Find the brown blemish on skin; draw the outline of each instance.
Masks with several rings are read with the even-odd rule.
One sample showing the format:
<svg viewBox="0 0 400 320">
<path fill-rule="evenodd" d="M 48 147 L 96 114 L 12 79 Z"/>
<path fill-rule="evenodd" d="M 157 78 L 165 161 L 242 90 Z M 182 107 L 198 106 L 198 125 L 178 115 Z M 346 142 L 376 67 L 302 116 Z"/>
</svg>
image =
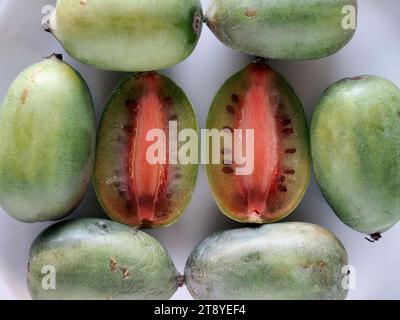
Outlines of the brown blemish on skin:
<svg viewBox="0 0 400 320">
<path fill-rule="evenodd" d="M 28 91 L 28 87 L 25 87 L 22 94 L 21 99 L 21 103 L 24 104 L 25 104 L 29 93 Z"/>
<path fill-rule="evenodd" d="M 28 260 L 27 269 L 28 274 L 30 271 L 30 263 Z"/>
<path fill-rule="evenodd" d="M 80 2 L 79 2 L 81 6 L 85 6 L 87 4 L 87 0 L 80 0 Z"/>
<path fill-rule="evenodd" d="M 129 271 L 127 267 L 122 267 L 121 269 L 123 277 L 123 280 L 125 280 L 129 279 L 130 275 L 131 277 L 131 272 Z"/>
<path fill-rule="evenodd" d="M 117 270 L 117 262 L 114 258 L 110 258 L 110 263 L 109 261 L 110 269 L 112 272 L 116 272 Z"/>
<path fill-rule="evenodd" d="M 247 9 L 244 14 L 245 16 L 249 18 L 253 18 L 257 16 L 257 12 L 256 10 L 248 9 Z"/>
<path fill-rule="evenodd" d="M 29 90 L 31 86 L 35 83 L 35 77 L 42 71 L 43 67 L 42 65 L 41 65 L 33 71 L 28 80 L 23 90 L 21 97 L 21 101 L 22 105 L 25 104 L 28 98 L 29 94 Z"/>
<path fill-rule="evenodd" d="M 193 19 L 192 27 L 194 32 L 197 33 L 199 33 L 201 29 L 203 21 L 203 18 L 201 13 L 196 13 Z"/>
<path fill-rule="evenodd" d="M 302 268 L 307 269 L 313 268 L 324 269 L 326 267 L 326 263 L 323 261 L 319 261 L 314 263 L 310 261 L 304 261 L 299 264 Z"/>
</svg>

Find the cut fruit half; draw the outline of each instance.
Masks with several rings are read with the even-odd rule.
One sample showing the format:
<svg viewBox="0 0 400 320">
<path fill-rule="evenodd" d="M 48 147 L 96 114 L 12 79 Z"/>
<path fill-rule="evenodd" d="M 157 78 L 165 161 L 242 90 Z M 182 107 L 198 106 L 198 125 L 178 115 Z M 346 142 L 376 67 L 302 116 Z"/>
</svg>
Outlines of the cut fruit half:
<svg viewBox="0 0 400 320">
<path fill-rule="evenodd" d="M 207 121 L 207 130 L 215 129 L 232 133 L 232 147 L 223 145 L 225 140 L 221 138 L 221 150 L 219 164 L 207 164 L 207 173 L 214 197 L 222 211 L 228 216 L 237 221 L 253 223 L 267 223 L 280 220 L 292 212 L 300 202 L 308 186 L 310 174 L 310 157 L 307 121 L 300 100 L 285 79 L 263 62 L 259 61 L 249 65 L 226 82 L 217 94 L 212 104 Z M 215 147 L 214 142 L 209 148 L 209 155 Z M 243 168 L 251 168 L 247 172 L 243 173 Z"/>
</svg>

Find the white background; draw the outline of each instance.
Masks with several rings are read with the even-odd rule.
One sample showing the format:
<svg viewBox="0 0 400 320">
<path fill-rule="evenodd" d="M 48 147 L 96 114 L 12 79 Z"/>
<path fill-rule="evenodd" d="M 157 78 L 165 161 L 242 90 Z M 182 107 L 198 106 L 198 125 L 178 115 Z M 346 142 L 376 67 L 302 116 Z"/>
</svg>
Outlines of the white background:
<svg viewBox="0 0 400 320">
<path fill-rule="evenodd" d="M 293 86 L 303 102 L 310 121 L 316 103 L 327 86 L 341 78 L 363 74 L 373 74 L 385 77 L 400 86 L 400 2 L 396 0 L 359 0 L 359 28 L 352 42 L 337 54 L 321 60 L 301 62 L 271 62 L 272 66 L 281 72 Z M 54 52 L 63 53 L 66 60 L 79 70 L 88 83 L 93 95 L 98 120 L 107 99 L 118 81 L 127 74 L 99 71 L 73 61 L 50 34 L 43 32 L 40 26 L 42 17 L 41 8 L 47 4 L 55 4 L 50 0 L 0 0 L 0 101 L 2 101 L 12 80 L 26 67 L 39 61 Z M 324 201 L 313 179 L 302 203 L 286 221 L 304 221 L 319 224 L 331 230 L 341 239 L 348 251 L 351 264 L 356 268 L 356 289 L 350 292 L 349 299 L 400 299 L 400 224 L 387 232 L 379 243 L 372 244 L 366 241 L 363 236 L 342 224 Z M 205 27 L 198 46 L 192 56 L 184 62 L 165 72 L 182 87 L 195 107 L 200 127 L 204 128 L 209 105 L 215 93 L 226 79 L 248 63 L 249 57 L 235 52 L 219 43 L 209 30 Z M 169 228 L 149 232 L 168 248 L 178 269 L 182 272 L 187 258 L 197 243 L 213 232 L 242 226 L 231 221 L 219 212 L 211 196 L 203 168 L 201 168 L 197 186 L 192 202 L 181 220 Z M 31 243 L 38 233 L 49 224 L 41 223 L 29 225 L 15 221 L 0 210 L 0 299 L 28 299 L 29 295 L 26 289 L 25 273 L 28 253 Z M 91 187 L 86 197 L 72 217 L 104 217 Z M 173 298 L 190 299 L 187 289 L 181 289 Z M 203 4 L 205 8 L 209 0 L 204 0 Z"/>
</svg>

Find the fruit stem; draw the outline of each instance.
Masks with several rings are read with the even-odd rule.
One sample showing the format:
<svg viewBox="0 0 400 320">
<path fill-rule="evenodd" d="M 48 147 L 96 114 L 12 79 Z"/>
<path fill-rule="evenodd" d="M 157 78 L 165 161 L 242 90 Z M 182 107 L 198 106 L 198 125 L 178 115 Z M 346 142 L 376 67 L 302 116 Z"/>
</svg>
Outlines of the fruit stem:
<svg viewBox="0 0 400 320">
<path fill-rule="evenodd" d="M 375 234 L 371 234 L 370 237 L 370 238 L 365 237 L 367 238 L 365 239 L 372 243 L 379 241 L 382 237 L 383 236 L 379 233 L 373 233 Z"/>
<path fill-rule="evenodd" d="M 48 20 L 42 24 L 42 29 L 46 32 L 52 33 L 52 30 L 50 26 L 50 20 Z"/>
<path fill-rule="evenodd" d="M 177 276 L 176 280 L 176 284 L 177 288 L 180 288 L 184 286 L 185 282 L 185 277 L 184 275 L 181 275 Z"/>
<path fill-rule="evenodd" d="M 49 59 L 54 58 L 58 60 L 63 61 L 63 57 L 62 54 L 58 54 L 54 53 L 49 56 L 45 58 Z"/>
<path fill-rule="evenodd" d="M 261 57 L 256 57 L 255 60 L 256 63 L 265 64 L 265 65 L 269 63 L 268 62 L 269 60 L 265 58 Z"/>
</svg>

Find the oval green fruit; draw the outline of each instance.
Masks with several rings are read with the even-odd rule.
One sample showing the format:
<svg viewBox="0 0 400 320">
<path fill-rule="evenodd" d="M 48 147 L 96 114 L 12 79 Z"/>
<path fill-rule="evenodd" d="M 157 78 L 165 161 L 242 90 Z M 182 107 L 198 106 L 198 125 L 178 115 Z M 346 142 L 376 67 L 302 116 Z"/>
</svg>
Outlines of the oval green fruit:
<svg viewBox="0 0 400 320">
<path fill-rule="evenodd" d="M 371 235 L 374 240 L 380 239 L 380 233 L 389 229 L 400 220 L 400 199 L 398 193 L 400 181 L 400 90 L 392 83 L 379 77 L 366 75 L 339 81 L 328 88 L 318 105 L 314 116 L 311 131 L 312 153 L 316 178 L 326 199 L 340 219 L 350 227 L 362 233 Z"/>
<path fill-rule="evenodd" d="M 102 117 L 97 144 L 94 178 L 94 183 L 98 197 L 106 213 L 116 221 L 137 227 L 154 228 L 172 224 L 182 215 L 190 200 L 195 186 L 198 168 L 198 146 L 188 143 L 195 148 L 187 149 L 186 134 L 183 140 L 177 137 L 186 130 L 197 136 L 197 126 L 195 113 L 184 92 L 168 78 L 155 72 L 134 74 L 119 85 L 108 102 Z M 184 159 L 179 156 L 190 151 L 189 159 Z M 188 160 L 186 164 L 182 160 Z"/>
<path fill-rule="evenodd" d="M 190 292 L 195 299 L 216 300 L 249 300 L 336 299 L 345 299 L 348 291 L 346 288 L 348 279 L 347 273 L 342 271 L 347 264 L 347 254 L 344 247 L 335 236 L 326 230 L 316 225 L 301 223 L 281 223 L 279 224 L 265 225 L 256 229 L 239 229 L 217 233 L 209 237 L 198 245 L 192 253 L 186 265 L 185 276 L 186 284 Z"/>
<path fill-rule="evenodd" d="M 259 60 L 236 74 L 224 84 L 215 97 L 210 109 L 207 122 L 207 129 L 217 131 L 224 136 L 224 144 L 217 150 L 218 142 L 214 137 L 209 147 L 212 158 L 206 168 L 213 195 L 220 209 L 229 217 L 240 222 L 255 223 L 268 223 L 277 221 L 287 216 L 297 207 L 304 195 L 309 182 L 311 166 L 307 120 L 301 102 L 294 91 L 282 76 Z M 234 143 L 227 143 L 230 137 Z M 247 134 L 253 133 L 253 139 Z"/>
<path fill-rule="evenodd" d="M 40 300 L 92 300 L 145 299 L 158 300 L 171 298 L 181 283 L 181 279 L 169 255 L 163 246 L 154 238 L 133 228 L 110 221 L 98 219 L 81 219 L 61 222 L 52 226 L 39 235 L 31 247 L 27 275 L 29 291 L 33 299 Z"/>
<path fill-rule="evenodd" d="M 212 0 L 207 13 L 207 24 L 215 35 L 226 45 L 236 50 L 256 56 L 275 59 L 293 60 L 316 59 L 331 55 L 339 50 L 349 42 L 355 33 L 357 13 L 357 0 L 351 0 L 261 0 Z"/>
<path fill-rule="evenodd" d="M 199 0 L 89 0 L 58 0 L 56 8 L 49 22 L 45 28 L 55 36 L 70 55 L 81 62 L 97 68 L 116 71 L 146 71 L 163 69 L 174 65 L 186 59 L 193 51 L 201 34 L 203 19 L 202 7 Z"/>
<path fill-rule="evenodd" d="M 54 55 L 50 58 L 23 71 L 12 84 L 0 110 L 0 204 L 6 212 L 20 221 L 31 222 L 54 220 L 62 218 L 71 212 L 80 202 L 87 188 L 93 166 L 95 141 L 95 121 L 91 95 L 85 82 L 77 72 Z"/>
</svg>

